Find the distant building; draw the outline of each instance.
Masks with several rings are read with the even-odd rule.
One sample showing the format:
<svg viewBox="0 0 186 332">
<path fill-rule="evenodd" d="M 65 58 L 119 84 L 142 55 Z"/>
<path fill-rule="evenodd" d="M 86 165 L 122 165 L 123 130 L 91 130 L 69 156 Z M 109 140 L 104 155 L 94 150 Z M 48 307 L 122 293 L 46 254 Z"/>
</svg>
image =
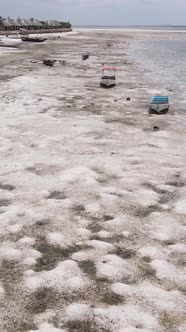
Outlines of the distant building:
<svg viewBox="0 0 186 332">
<path fill-rule="evenodd" d="M 4 18 L 6 19 L 2 19 L 2 25 L 5 31 L 20 30 L 20 28 L 31 30 L 37 30 L 42 28 L 43 26 L 43 25 L 39 20 L 33 19 L 28 20 L 24 19 L 16 18 L 18 19 Z"/>
<path fill-rule="evenodd" d="M 22 19 L 18 18 L 16 19 L 12 19 L 9 17 L 7 18 L 0 18 L 0 30 L 11 31 L 16 31 L 21 29 L 32 30 L 51 29 L 59 29 L 65 27 L 71 28 L 71 26 L 69 22 L 59 22 L 55 20 L 49 20 L 45 22 L 43 20 L 42 22 L 38 20 L 33 18 L 29 19 Z"/>
<path fill-rule="evenodd" d="M 1 19 L 2 24 L 1 25 L 1 29 L 6 30 L 16 30 L 16 26 L 13 20 L 9 18 L 5 18 L 7 19 Z"/>
</svg>

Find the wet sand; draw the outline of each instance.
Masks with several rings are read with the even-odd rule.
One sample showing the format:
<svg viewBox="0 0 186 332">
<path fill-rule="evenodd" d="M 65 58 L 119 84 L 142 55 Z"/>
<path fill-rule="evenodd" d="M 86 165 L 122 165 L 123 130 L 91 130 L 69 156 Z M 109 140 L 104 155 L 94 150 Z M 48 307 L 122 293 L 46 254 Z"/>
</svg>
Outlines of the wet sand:
<svg viewBox="0 0 186 332">
<path fill-rule="evenodd" d="M 115 31 L 83 31 L 62 35 L 60 39 L 50 40 L 41 45 L 29 45 L 14 51 L 1 51 L 0 95 L 1 137 L 0 146 L 1 158 L 0 181 L 0 331 L 7 332 L 75 332 L 133 332 L 139 329 L 144 332 L 151 331 L 185 331 L 186 252 L 185 237 L 186 192 L 185 151 L 184 147 L 186 134 L 184 107 L 179 103 L 166 115 L 148 117 L 148 103 L 153 94 L 171 94 L 168 86 L 157 85 L 150 76 L 146 77 L 144 71 L 127 56 L 128 45 L 138 38 L 145 38 L 145 32 Z M 107 90 L 99 88 L 102 63 L 117 66 L 117 87 Z M 48 68 L 41 63 L 44 57 L 58 60 L 53 68 Z M 81 55 L 90 51 L 90 58 L 83 62 Z M 107 40 L 112 40 L 112 47 L 107 46 Z M 153 126 L 159 126 L 159 131 L 153 131 Z"/>
</svg>

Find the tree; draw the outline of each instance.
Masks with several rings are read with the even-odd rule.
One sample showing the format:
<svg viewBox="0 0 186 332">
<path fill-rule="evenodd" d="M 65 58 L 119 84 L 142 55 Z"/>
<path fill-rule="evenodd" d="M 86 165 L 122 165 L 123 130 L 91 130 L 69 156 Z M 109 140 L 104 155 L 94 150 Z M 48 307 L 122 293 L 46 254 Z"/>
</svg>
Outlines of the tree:
<svg viewBox="0 0 186 332">
<path fill-rule="evenodd" d="M 0 15 L 0 30 L 3 30 L 4 28 L 3 19 Z"/>
<path fill-rule="evenodd" d="M 59 22 L 61 27 L 64 28 L 71 28 L 71 26 L 70 22 Z"/>
</svg>

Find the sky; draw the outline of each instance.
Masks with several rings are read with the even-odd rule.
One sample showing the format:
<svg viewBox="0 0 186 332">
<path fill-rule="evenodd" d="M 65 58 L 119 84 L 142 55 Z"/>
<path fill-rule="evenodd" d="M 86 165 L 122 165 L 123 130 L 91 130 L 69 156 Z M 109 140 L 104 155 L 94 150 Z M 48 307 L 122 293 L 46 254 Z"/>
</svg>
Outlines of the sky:
<svg viewBox="0 0 186 332">
<path fill-rule="evenodd" d="M 0 0 L 0 16 L 6 17 L 8 16 L 15 18 L 19 16 L 22 18 L 30 18 L 32 17 L 45 20 L 48 19 L 55 19 L 63 21 L 69 21 L 74 25 L 168 25 L 186 25 L 186 0 Z"/>
</svg>

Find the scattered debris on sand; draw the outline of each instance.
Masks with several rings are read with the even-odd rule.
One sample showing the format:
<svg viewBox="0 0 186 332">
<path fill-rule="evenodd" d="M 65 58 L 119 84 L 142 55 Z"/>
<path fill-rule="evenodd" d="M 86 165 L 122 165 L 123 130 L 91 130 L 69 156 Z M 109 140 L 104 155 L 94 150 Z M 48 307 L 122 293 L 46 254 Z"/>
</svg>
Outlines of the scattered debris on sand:
<svg viewBox="0 0 186 332">
<path fill-rule="evenodd" d="M 146 75 L 140 66 L 127 57 L 127 45 L 137 39 L 167 38 L 167 32 L 140 32 L 120 30 L 84 30 L 70 35 L 63 34 L 63 38 L 36 44 L 26 44 L 27 50 L 2 51 L 0 58 L 1 69 L 0 92 L 1 167 L 0 172 L 0 332 L 130 332 L 166 332 L 185 331 L 186 293 L 185 271 L 186 193 L 185 150 L 183 146 L 186 134 L 184 104 L 175 98 L 177 112 L 172 116 L 169 112 L 161 116 L 148 116 L 148 107 L 151 96 L 160 92 L 164 95 L 168 93 L 167 88 L 153 81 L 153 74 Z M 117 67 L 117 86 L 113 89 L 100 89 L 100 63 Z M 42 63 L 43 59 L 57 62 L 52 70 L 48 70 Z M 88 61 L 82 62 L 81 51 L 92 54 Z M 107 47 L 107 40 L 112 40 L 112 47 Z M 178 33 L 168 32 L 172 35 L 178 38 Z M 131 95 L 130 102 L 125 99 Z M 30 60 L 39 61 L 34 64 Z"/>
<path fill-rule="evenodd" d="M 47 59 L 43 59 L 43 63 L 44 65 L 52 67 L 56 62 L 56 60 Z"/>
</svg>

